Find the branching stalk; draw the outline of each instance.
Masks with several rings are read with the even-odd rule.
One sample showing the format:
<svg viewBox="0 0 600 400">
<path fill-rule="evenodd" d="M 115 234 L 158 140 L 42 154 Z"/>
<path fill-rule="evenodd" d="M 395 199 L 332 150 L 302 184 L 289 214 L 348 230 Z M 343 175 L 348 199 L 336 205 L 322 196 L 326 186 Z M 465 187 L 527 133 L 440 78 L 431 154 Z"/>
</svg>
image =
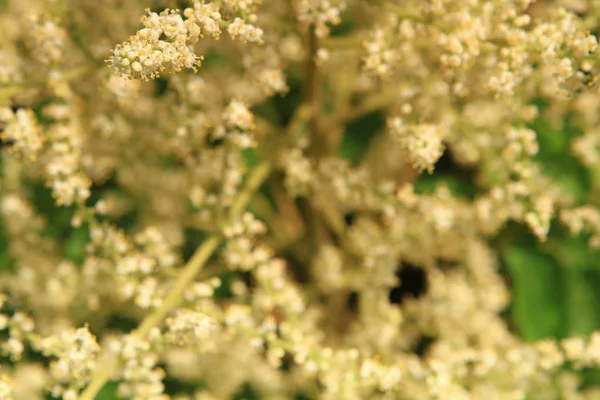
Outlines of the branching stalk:
<svg viewBox="0 0 600 400">
<path fill-rule="evenodd" d="M 169 293 L 161 306 L 145 318 L 137 329 L 131 333 L 143 338 L 149 333 L 151 329 L 159 325 L 166 315 L 181 302 L 184 290 L 194 279 L 221 243 L 221 235 L 213 234 L 207 239 L 200 246 L 178 276 Z M 245 187 L 237 196 L 230 210 L 229 217 L 233 219 L 239 216 L 245 209 L 256 191 L 269 174 L 271 167 L 268 162 L 264 162 L 251 171 Z M 115 371 L 122 366 L 118 359 L 100 368 L 78 400 L 93 400 Z"/>
</svg>

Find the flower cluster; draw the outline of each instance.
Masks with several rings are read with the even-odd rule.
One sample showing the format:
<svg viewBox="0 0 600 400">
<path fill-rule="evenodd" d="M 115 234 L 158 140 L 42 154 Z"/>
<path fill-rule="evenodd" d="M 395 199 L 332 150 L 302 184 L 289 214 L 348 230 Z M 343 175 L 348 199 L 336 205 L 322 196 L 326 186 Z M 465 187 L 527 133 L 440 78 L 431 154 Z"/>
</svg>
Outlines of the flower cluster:
<svg viewBox="0 0 600 400">
<path fill-rule="evenodd" d="M 200 342 L 205 347 L 213 336 L 219 333 L 219 325 L 214 319 L 202 313 L 189 310 L 180 310 L 175 317 L 167 320 L 168 330 L 169 328 L 168 339 L 180 345 L 188 345 Z"/>
<path fill-rule="evenodd" d="M 192 8 L 185 9 L 182 16 L 179 10 L 166 10 L 158 14 L 147 9 L 148 14 L 142 18 L 144 28 L 140 30 L 126 42 L 116 46 L 109 61 L 110 65 L 118 71 L 120 75 L 127 78 L 148 80 L 158 78 L 162 73 L 171 74 L 179 72 L 185 67 L 196 71 L 200 65 L 202 57 L 195 54 L 194 46 L 200 39 L 206 36 L 211 36 L 218 39 L 221 34 L 223 23 L 231 39 L 246 42 L 262 43 L 263 30 L 236 16 L 232 21 L 224 18 L 217 4 L 200 1 L 195 1 Z M 240 12 L 247 8 L 238 6 L 239 11 L 233 6 L 234 11 Z M 249 19 L 254 20 L 256 15 L 250 14 Z"/>
<path fill-rule="evenodd" d="M 341 21 L 341 14 L 345 7 L 343 3 L 337 2 L 333 2 L 330 0 L 300 0 L 295 3 L 296 12 L 298 21 L 306 27 L 312 25 L 314 26 L 315 34 L 319 37 L 325 37 L 329 35 L 330 31 L 328 24 L 335 25 L 339 24 Z"/>
<path fill-rule="evenodd" d="M 180 71 L 183 67 L 195 69 L 199 64 L 199 59 L 190 49 L 188 42 L 194 43 L 201 33 L 200 27 L 189 20 L 184 21 L 181 15 L 175 11 L 166 10 L 160 14 L 150 12 L 143 19 L 144 29 L 140 30 L 129 41 L 115 47 L 110 63 L 122 76 L 134 79 L 154 79 L 162 73 L 174 73 Z M 210 27 L 219 26 L 207 15 L 206 19 L 213 24 L 204 23 L 202 28 L 210 33 L 210 28 L 206 29 L 207 24 Z"/>
<path fill-rule="evenodd" d="M 69 332 L 67 331 L 55 336 L 44 338 L 40 346 L 44 353 L 58 358 L 50 364 L 50 372 L 56 384 L 52 389 L 52 395 L 56 397 L 61 397 L 64 399 L 76 399 L 78 390 L 86 384 L 89 380 L 91 375 L 96 368 L 96 364 L 100 347 L 95 338 L 86 327 Z"/>
<path fill-rule="evenodd" d="M 162 380 L 165 374 L 161 368 L 156 367 L 159 358 L 153 348 L 153 343 L 149 340 L 142 339 L 134 335 L 127 335 L 120 340 L 110 343 L 110 348 L 123 362 L 123 381 L 118 388 L 118 396 L 134 399 L 164 400 L 168 397 L 164 394 L 164 387 Z"/>
<path fill-rule="evenodd" d="M 226 248 L 224 251 L 224 257 L 228 266 L 233 269 L 237 269 L 245 271 L 249 270 L 263 263 L 269 259 L 271 255 L 268 249 L 258 243 L 254 243 L 253 237 L 257 235 L 265 233 L 266 229 L 263 223 L 255 219 L 252 214 L 246 213 L 240 219 L 240 221 L 236 221 L 231 225 L 224 228 L 224 234 L 228 239 Z"/>
<path fill-rule="evenodd" d="M 20 109 L 14 112 L 8 108 L 4 108 L 0 110 L 0 119 L 4 126 L 0 138 L 4 141 L 10 143 L 12 148 L 31 160 L 35 160 L 43 148 L 45 139 L 43 131 L 39 125 L 34 113 L 30 110 L 24 109 Z"/>
<path fill-rule="evenodd" d="M 426 170 L 430 173 L 433 172 L 434 165 L 442 155 L 444 148 L 442 137 L 439 127 L 433 124 L 420 124 L 406 125 L 401 118 L 390 119 L 389 123 L 391 134 L 397 137 L 403 147 L 406 151 L 411 162 L 416 169 L 420 171 Z"/>
<path fill-rule="evenodd" d="M 65 48 L 68 43 L 68 32 L 62 27 L 54 21 L 50 20 L 41 21 L 33 20 L 28 44 L 37 59 L 44 63 L 55 63 L 64 61 Z"/>
</svg>

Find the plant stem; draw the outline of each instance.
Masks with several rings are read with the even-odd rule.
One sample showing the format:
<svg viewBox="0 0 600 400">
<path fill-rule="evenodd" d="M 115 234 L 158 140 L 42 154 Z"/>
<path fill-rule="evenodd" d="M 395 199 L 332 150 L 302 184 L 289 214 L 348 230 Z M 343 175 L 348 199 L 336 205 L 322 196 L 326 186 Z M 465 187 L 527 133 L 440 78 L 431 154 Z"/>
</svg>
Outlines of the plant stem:
<svg viewBox="0 0 600 400">
<path fill-rule="evenodd" d="M 181 302 L 183 291 L 194 279 L 221 242 L 221 235 L 213 234 L 199 247 L 179 275 L 161 306 L 145 318 L 137 329 L 131 333 L 143 338 L 148 334 L 150 330 L 160 324 L 169 311 L 175 307 Z M 270 163 L 264 162 L 250 172 L 246 185 L 236 198 L 230 210 L 229 218 L 236 218 L 244 211 L 255 192 L 270 173 L 271 168 Z M 81 395 L 78 400 L 93 400 L 98 393 L 116 370 L 121 366 L 121 362 L 117 359 L 102 367 L 94 376 L 90 383 Z"/>
<path fill-rule="evenodd" d="M 0 105 L 4 105 L 13 97 L 20 94 L 25 91 L 29 89 L 33 88 L 33 86 L 17 85 L 9 86 L 0 89 Z M 80 65 L 82 66 L 75 67 L 63 73 L 62 78 L 63 80 L 68 81 L 78 78 L 86 72 L 90 70 L 90 65 Z"/>
<path fill-rule="evenodd" d="M 423 22 L 424 20 L 422 16 L 416 15 L 413 13 L 406 12 L 406 11 L 405 7 L 388 2 L 386 3 L 385 4 L 385 8 L 390 11 L 397 15 L 400 18 L 412 20 L 418 22 Z"/>
<path fill-rule="evenodd" d="M 327 138 L 322 136 L 322 132 L 320 128 L 320 119 L 322 103 L 321 83 L 319 77 L 319 73 L 316 56 L 319 45 L 318 38 L 315 32 L 315 27 L 311 25 L 308 30 L 306 41 L 307 56 L 306 59 L 306 73 L 304 91 L 304 100 L 310 108 L 311 117 L 310 118 L 311 144 L 312 153 L 319 158 L 325 151 L 327 147 Z"/>
<path fill-rule="evenodd" d="M 216 217 L 217 225 L 220 226 L 224 223 L 223 219 L 225 208 L 225 203 L 224 199 L 226 186 L 225 183 L 225 178 L 227 173 L 228 161 L 228 157 L 232 144 L 230 140 L 226 138 L 224 146 L 222 148 L 223 153 L 222 158 L 221 167 L 219 196 L 220 198 L 219 204 L 217 204 L 217 215 Z"/>
<path fill-rule="evenodd" d="M 172 287 L 169 293 L 166 297 L 161 306 L 143 320 L 141 324 L 135 332 L 137 334 L 142 337 L 145 337 L 153 327 L 157 326 L 170 310 L 178 304 L 181 300 L 183 292 L 187 286 L 196 276 L 200 270 L 220 244 L 220 235 L 213 234 L 206 240 L 202 244 L 193 255 L 186 266 L 181 272 Z"/>
<path fill-rule="evenodd" d="M 252 171 L 243 190 L 238 194 L 230 209 L 230 218 L 237 218 L 245 210 L 253 195 L 268 176 L 271 170 L 270 162 L 263 162 L 254 169 Z"/>
<path fill-rule="evenodd" d="M 359 52 L 363 43 L 365 40 L 365 38 L 361 36 L 345 36 L 341 37 L 328 37 L 322 40 L 322 46 L 326 48 L 335 49 L 339 50 L 340 49 L 349 50 Z"/>
</svg>

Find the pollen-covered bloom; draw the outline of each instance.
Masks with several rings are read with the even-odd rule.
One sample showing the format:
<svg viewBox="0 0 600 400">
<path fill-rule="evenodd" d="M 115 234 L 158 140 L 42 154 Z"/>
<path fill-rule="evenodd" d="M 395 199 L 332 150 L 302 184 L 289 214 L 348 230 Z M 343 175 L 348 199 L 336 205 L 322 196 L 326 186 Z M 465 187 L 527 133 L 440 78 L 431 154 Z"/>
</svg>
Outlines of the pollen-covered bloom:
<svg viewBox="0 0 600 400">
<path fill-rule="evenodd" d="M 53 392 L 55 396 L 63 395 L 71 389 L 80 389 L 87 383 L 91 375 L 96 369 L 97 358 L 100 351 L 100 347 L 94 335 L 90 333 L 87 327 L 83 327 L 75 330 L 67 331 L 55 336 L 44 338 L 41 343 L 41 348 L 43 352 L 56 358 L 51 364 L 51 373 L 56 382 Z"/>
<path fill-rule="evenodd" d="M 229 25 L 227 29 L 230 36 L 234 40 L 239 38 L 241 41 L 248 42 L 255 42 L 262 43 L 263 30 L 250 24 L 247 24 L 243 19 L 239 18 L 235 18 L 235 20 Z"/>
<path fill-rule="evenodd" d="M 187 345 L 200 343 L 204 346 L 208 346 L 220 329 L 218 322 L 213 318 L 203 313 L 190 310 L 179 310 L 175 316 L 167 321 L 169 331 L 168 335 L 169 339 L 177 343 Z"/>
<path fill-rule="evenodd" d="M 396 117 L 388 120 L 388 126 L 393 137 L 397 139 L 405 150 L 412 165 L 419 171 L 427 170 L 430 174 L 433 170 L 435 164 L 443 154 L 444 148 L 442 133 L 438 125 L 434 124 L 421 123 L 415 124 L 407 124 L 400 118 Z"/>
<path fill-rule="evenodd" d="M 192 46 L 201 33 L 199 26 L 189 19 L 184 21 L 180 13 L 173 10 L 166 10 L 158 14 L 150 11 L 142 20 L 144 28 L 140 30 L 126 42 L 116 46 L 112 52 L 112 56 L 108 61 L 110 65 L 118 71 L 120 75 L 126 78 L 148 80 L 158 78 L 162 72 L 170 74 L 178 72 L 184 68 L 195 69 L 200 65 L 201 57 L 194 54 Z"/>
<path fill-rule="evenodd" d="M 14 150 L 19 152 L 22 156 L 26 157 L 30 160 L 35 160 L 43 148 L 45 140 L 45 136 L 42 128 L 39 124 L 33 111 L 26 109 L 19 109 L 15 112 L 8 108 L 0 108 L 0 124 L 4 125 L 0 133 L 0 139 L 11 144 Z"/>
<path fill-rule="evenodd" d="M 295 3 L 297 19 L 306 27 L 314 24 L 316 36 L 325 37 L 329 35 L 330 30 L 328 26 L 329 24 L 336 25 L 341 22 L 341 13 L 345 8 L 345 4 L 342 2 L 336 2 L 329 0 L 300 0 Z"/>
</svg>

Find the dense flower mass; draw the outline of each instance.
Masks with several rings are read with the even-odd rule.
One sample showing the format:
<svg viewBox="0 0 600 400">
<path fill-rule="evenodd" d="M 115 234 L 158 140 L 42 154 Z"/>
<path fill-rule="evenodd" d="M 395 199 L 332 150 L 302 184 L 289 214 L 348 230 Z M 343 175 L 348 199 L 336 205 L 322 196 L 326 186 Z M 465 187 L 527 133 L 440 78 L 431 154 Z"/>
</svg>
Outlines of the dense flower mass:
<svg viewBox="0 0 600 400">
<path fill-rule="evenodd" d="M 0 400 L 110 400 L 291 399 L 509 400 L 600 399 L 600 315 L 597 311 L 600 237 L 600 9 L 597 1 L 553 0 L 190 0 L 116 0 L 90 1 L 0 0 L 0 388 Z"/>
</svg>

